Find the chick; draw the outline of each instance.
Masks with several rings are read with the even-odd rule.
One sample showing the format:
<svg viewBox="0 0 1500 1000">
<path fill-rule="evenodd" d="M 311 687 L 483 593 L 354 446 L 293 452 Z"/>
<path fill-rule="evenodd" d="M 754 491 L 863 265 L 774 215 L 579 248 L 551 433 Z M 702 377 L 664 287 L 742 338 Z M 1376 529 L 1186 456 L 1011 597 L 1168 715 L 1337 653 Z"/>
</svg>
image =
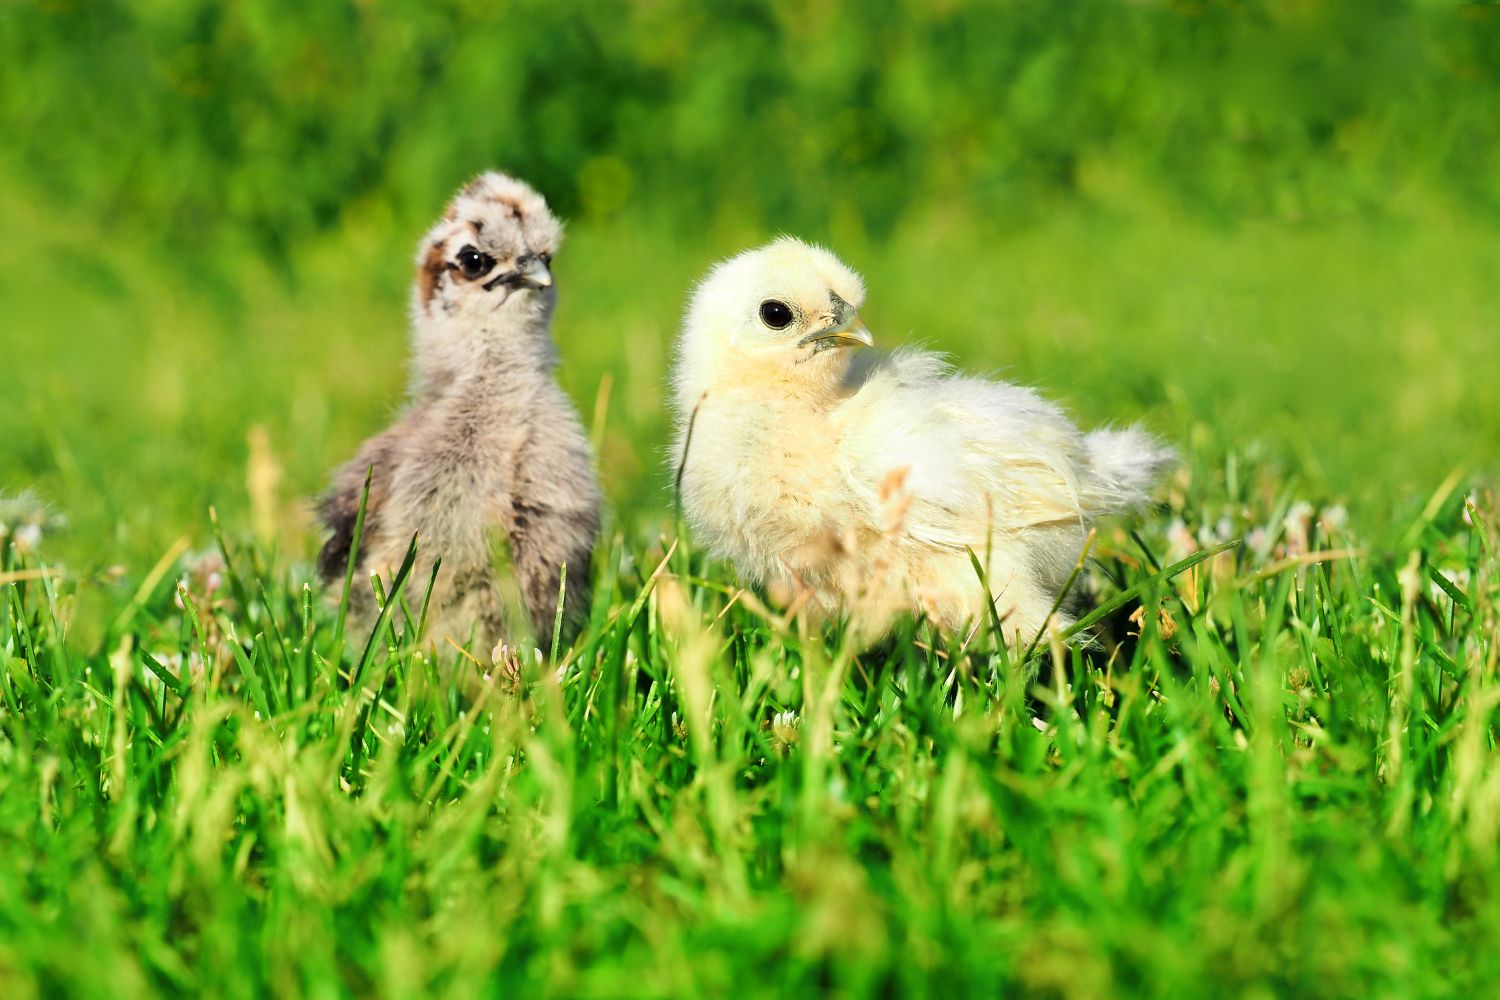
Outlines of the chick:
<svg viewBox="0 0 1500 1000">
<path fill-rule="evenodd" d="M 680 336 L 673 379 L 677 415 L 680 503 L 696 536 L 757 584 L 805 594 L 827 611 L 847 611 L 864 638 L 878 636 L 901 611 L 920 610 L 942 628 L 958 630 L 986 623 L 992 599 L 1007 641 L 1022 645 L 1038 636 L 1075 566 L 1093 519 L 1140 505 L 1173 452 L 1138 428 L 1082 432 L 1056 407 L 1026 387 L 956 374 L 935 354 L 907 348 L 880 358 L 853 350 L 874 342 L 857 315 L 865 294 L 860 277 L 827 250 L 785 238 L 717 265 L 693 292 Z M 1053 620 L 1064 627 L 1072 620 L 1064 609 Z M 986 589 L 972 559 L 984 565 Z"/>
<path fill-rule="evenodd" d="M 488 650 L 505 632 L 502 592 L 492 562 L 496 543 L 508 545 L 511 563 L 536 636 L 551 639 L 562 572 L 566 565 L 566 634 L 571 636 L 588 614 L 590 558 L 599 523 L 600 494 L 594 477 L 590 450 L 575 409 L 552 376 L 559 359 L 549 331 L 557 294 L 549 266 L 563 231 L 542 197 L 525 183 L 491 171 L 464 186 L 419 245 L 411 309 L 414 353 L 409 404 L 393 426 L 367 441 L 354 459 L 338 470 L 319 510 L 330 537 L 320 553 L 319 570 L 327 584 L 341 583 L 345 574 L 366 472 L 373 469 L 357 568 L 357 580 L 374 570 L 390 580 L 416 534 L 420 551 L 407 596 L 419 598 L 438 556 L 442 561 L 429 608 L 428 636 Z M 355 586 L 351 611 L 356 624 L 371 624 L 375 606 L 369 587 Z"/>
</svg>

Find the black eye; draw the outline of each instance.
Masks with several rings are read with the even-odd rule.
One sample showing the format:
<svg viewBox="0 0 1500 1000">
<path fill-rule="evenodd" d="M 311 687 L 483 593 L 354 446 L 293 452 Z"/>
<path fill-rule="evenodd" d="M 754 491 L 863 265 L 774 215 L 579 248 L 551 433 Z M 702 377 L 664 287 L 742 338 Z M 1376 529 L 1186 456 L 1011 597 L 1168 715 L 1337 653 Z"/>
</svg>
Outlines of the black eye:
<svg viewBox="0 0 1500 1000">
<path fill-rule="evenodd" d="M 467 279 L 474 279 L 486 273 L 494 267 L 495 262 L 491 257 L 470 246 L 464 246 L 457 255 L 458 267 Z"/>
<path fill-rule="evenodd" d="M 770 328 L 780 330 L 790 325 L 793 319 L 792 309 L 786 303 L 776 300 L 766 300 L 760 304 L 759 314 L 761 321 Z"/>
</svg>

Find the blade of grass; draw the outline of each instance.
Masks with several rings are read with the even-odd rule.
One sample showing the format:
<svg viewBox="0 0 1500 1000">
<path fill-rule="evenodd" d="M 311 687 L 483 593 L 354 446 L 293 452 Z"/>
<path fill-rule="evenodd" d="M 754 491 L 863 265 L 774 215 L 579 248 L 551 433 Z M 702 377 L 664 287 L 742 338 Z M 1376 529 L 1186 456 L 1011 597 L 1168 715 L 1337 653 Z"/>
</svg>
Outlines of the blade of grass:
<svg viewBox="0 0 1500 1000">
<path fill-rule="evenodd" d="M 1085 630 L 1125 605 L 1149 588 L 1172 578 L 1217 555 L 1241 544 L 1241 539 L 1233 539 L 1201 551 L 1144 578 L 1081 618 L 1071 626 L 1061 632 L 1062 638 L 1069 638 Z"/>
<path fill-rule="evenodd" d="M 374 468 L 372 463 L 367 469 L 352 535 L 334 628 L 330 658 L 335 665 L 341 662 L 347 616 L 363 533 Z"/>
</svg>

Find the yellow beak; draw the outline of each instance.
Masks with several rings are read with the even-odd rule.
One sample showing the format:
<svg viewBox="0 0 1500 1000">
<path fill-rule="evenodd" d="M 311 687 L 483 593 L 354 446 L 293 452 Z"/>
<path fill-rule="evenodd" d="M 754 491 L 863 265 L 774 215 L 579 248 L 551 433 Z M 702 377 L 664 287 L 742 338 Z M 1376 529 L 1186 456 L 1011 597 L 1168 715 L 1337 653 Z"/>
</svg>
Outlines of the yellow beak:
<svg viewBox="0 0 1500 1000">
<path fill-rule="evenodd" d="M 858 346 L 873 346 L 874 342 L 872 335 L 864 324 L 855 317 L 851 317 L 847 322 L 812 332 L 800 339 L 797 346 L 802 347 L 811 345 L 814 353 L 835 347 Z"/>
</svg>

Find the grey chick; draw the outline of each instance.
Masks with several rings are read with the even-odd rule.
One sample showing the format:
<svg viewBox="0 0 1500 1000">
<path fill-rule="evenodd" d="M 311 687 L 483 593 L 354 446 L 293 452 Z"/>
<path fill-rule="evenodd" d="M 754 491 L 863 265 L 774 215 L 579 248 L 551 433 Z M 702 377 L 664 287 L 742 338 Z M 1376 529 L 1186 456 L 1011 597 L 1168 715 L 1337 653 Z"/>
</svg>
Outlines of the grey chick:
<svg viewBox="0 0 1500 1000">
<path fill-rule="evenodd" d="M 502 589 L 493 564 L 496 543 L 507 544 L 518 587 L 537 637 L 547 643 L 552 635 L 562 569 L 566 566 L 565 639 L 573 637 L 588 614 L 591 553 L 599 525 L 600 496 L 585 435 L 573 405 L 552 376 L 559 359 L 549 330 L 557 294 L 549 267 L 563 231 L 540 194 L 521 181 L 489 171 L 463 187 L 419 246 L 412 310 L 414 358 L 408 405 L 394 425 L 365 443 L 355 458 L 339 469 L 318 510 L 330 536 L 317 562 L 325 584 L 340 586 L 345 574 L 367 470 L 373 469 L 351 603 L 351 623 L 372 626 L 376 612 L 367 574 L 377 571 L 389 582 L 417 534 L 418 558 L 405 593 L 414 606 L 428 582 L 434 559 L 442 558 L 429 609 L 428 637 L 488 651 L 507 632 Z"/>
</svg>

